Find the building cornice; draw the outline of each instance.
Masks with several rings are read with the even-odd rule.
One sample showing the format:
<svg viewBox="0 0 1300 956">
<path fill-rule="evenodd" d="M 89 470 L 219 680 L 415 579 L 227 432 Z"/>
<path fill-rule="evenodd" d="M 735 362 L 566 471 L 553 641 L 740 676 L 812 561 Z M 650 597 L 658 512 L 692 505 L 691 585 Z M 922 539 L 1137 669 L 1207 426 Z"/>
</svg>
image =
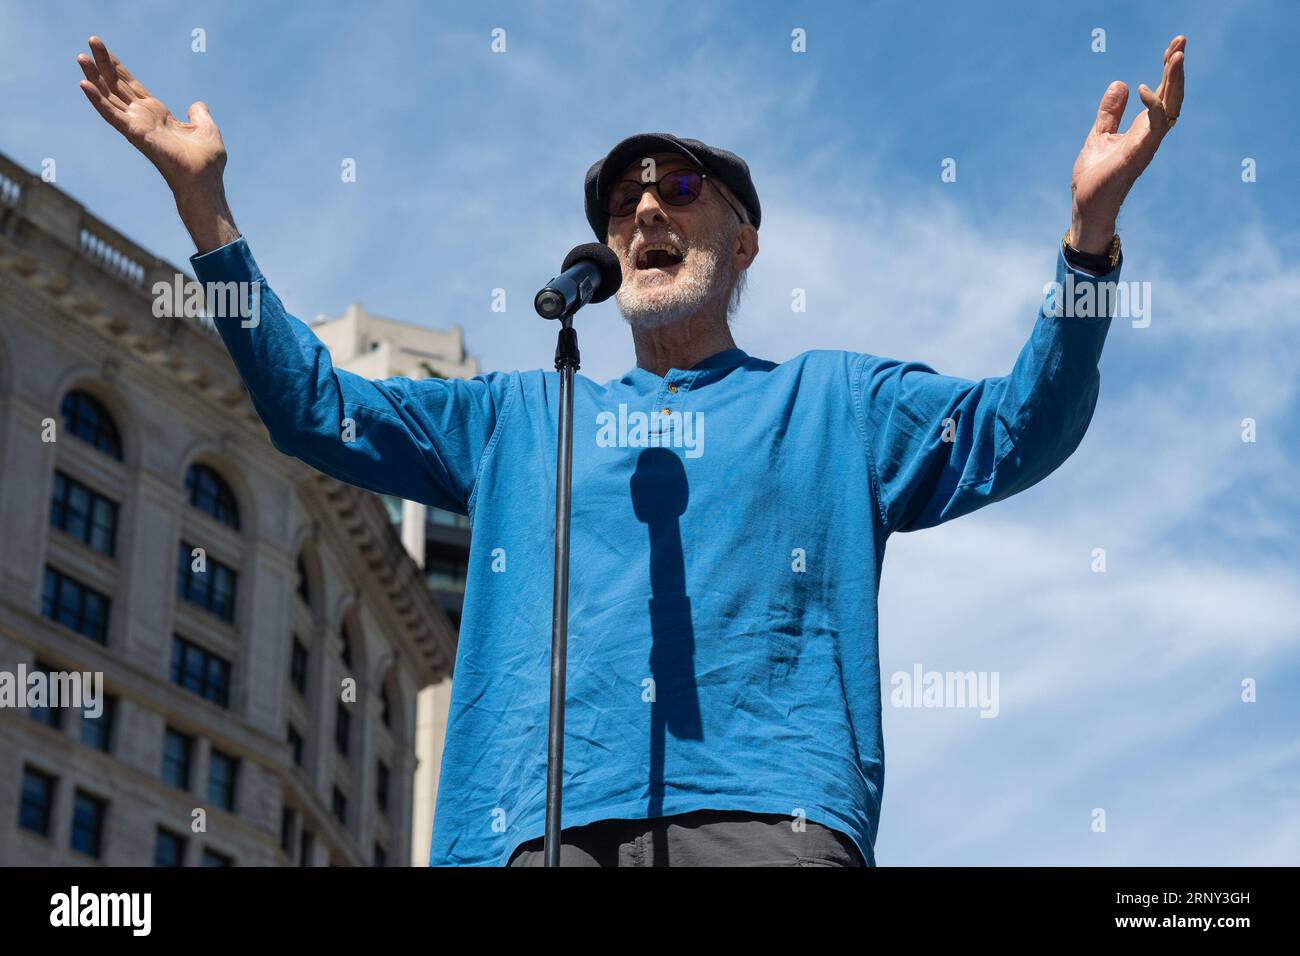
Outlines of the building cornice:
<svg viewBox="0 0 1300 956">
<path fill-rule="evenodd" d="M 220 409 L 227 429 L 235 429 L 287 468 L 293 485 L 311 503 L 319 504 L 345 534 L 375 590 L 385 598 L 385 607 L 372 609 L 399 627 L 389 638 L 403 638 L 414 659 L 421 665 L 420 686 L 449 677 L 455 657 L 456 631 L 424 584 L 422 572 L 403 546 L 380 500 L 370 492 L 336 481 L 274 450 L 211 321 L 196 317 L 154 315 L 152 289 L 157 282 L 192 281 L 192 274 L 147 252 L 89 212 L 68 195 L 0 154 L 0 268 L 51 308 L 109 340 L 119 351 L 165 374 L 201 403 Z"/>
</svg>

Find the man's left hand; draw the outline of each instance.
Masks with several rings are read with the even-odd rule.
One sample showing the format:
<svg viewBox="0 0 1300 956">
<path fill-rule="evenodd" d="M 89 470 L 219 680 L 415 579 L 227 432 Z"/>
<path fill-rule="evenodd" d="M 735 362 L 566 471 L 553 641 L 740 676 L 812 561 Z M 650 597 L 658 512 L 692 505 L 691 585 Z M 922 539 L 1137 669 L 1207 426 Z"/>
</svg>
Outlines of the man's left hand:
<svg viewBox="0 0 1300 956">
<path fill-rule="evenodd" d="M 1172 40 L 1165 52 L 1162 81 L 1154 92 L 1141 83 L 1138 92 L 1147 108 L 1134 119 L 1126 133 L 1117 131 L 1128 100 L 1128 86 L 1121 81 L 1111 82 L 1101 100 L 1096 120 L 1074 165 L 1072 177 L 1073 204 L 1070 245 L 1081 252 L 1099 254 L 1106 252 L 1112 240 L 1120 207 L 1133 184 L 1151 161 L 1164 138 L 1181 112 L 1184 90 L 1184 51 L 1187 37 L 1180 35 Z"/>
</svg>

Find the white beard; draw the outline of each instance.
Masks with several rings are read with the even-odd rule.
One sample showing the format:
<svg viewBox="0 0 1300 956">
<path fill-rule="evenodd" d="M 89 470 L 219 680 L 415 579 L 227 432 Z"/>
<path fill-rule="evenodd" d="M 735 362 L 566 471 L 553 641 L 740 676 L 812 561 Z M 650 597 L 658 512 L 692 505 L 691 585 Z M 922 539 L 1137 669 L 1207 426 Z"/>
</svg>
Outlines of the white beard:
<svg viewBox="0 0 1300 956">
<path fill-rule="evenodd" d="M 676 273 L 672 278 L 660 276 L 647 280 L 625 261 L 623 265 L 626 280 L 615 294 L 615 300 L 625 320 L 636 329 L 652 329 L 672 324 L 697 314 L 717 302 L 723 307 L 736 278 L 728 254 L 731 247 L 731 237 L 715 235 L 713 243 L 702 243 L 688 247 L 679 235 L 670 232 L 670 238 L 682 248 L 687 248 L 687 255 Z"/>
</svg>

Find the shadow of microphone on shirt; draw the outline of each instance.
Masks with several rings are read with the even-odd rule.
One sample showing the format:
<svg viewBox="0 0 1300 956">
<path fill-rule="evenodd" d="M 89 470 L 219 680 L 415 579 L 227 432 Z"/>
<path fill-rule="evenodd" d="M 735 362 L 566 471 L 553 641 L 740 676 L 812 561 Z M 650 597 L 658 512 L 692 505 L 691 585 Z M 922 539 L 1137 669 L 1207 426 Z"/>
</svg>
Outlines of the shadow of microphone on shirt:
<svg viewBox="0 0 1300 956">
<path fill-rule="evenodd" d="M 685 566 L 679 519 L 686 509 L 690 494 L 681 458 L 666 448 L 646 448 L 640 455 L 630 482 L 632 502 L 636 517 L 647 526 L 650 548 L 650 596 L 649 607 L 652 640 L 649 662 L 654 696 L 651 705 L 648 817 L 663 816 L 666 733 L 685 740 L 703 740 L 699 701 L 694 666 L 694 637 L 689 596 L 685 592 Z"/>
</svg>

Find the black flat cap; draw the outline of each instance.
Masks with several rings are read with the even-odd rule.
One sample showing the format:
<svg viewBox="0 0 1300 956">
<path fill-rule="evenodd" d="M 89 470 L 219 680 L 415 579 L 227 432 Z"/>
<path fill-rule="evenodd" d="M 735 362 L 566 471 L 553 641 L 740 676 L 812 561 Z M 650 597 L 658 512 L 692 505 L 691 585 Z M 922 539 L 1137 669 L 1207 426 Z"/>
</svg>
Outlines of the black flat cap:
<svg viewBox="0 0 1300 956">
<path fill-rule="evenodd" d="M 752 225 L 760 226 L 761 209 L 748 167 L 744 160 L 732 152 L 710 146 L 696 139 L 682 138 L 666 133 L 643 133 L 626 138 L 611 149 L 609 153 L 590 167 L 585 178 L 585 214 L 598 240 L 603 243 L 607 238 L 609 217 L 604 208 L 604 200 L 613 184 L 629 165 L 657 153 L 675 153 L 685 156 L 725 183 L 747 211 Z"/>
</svg>

